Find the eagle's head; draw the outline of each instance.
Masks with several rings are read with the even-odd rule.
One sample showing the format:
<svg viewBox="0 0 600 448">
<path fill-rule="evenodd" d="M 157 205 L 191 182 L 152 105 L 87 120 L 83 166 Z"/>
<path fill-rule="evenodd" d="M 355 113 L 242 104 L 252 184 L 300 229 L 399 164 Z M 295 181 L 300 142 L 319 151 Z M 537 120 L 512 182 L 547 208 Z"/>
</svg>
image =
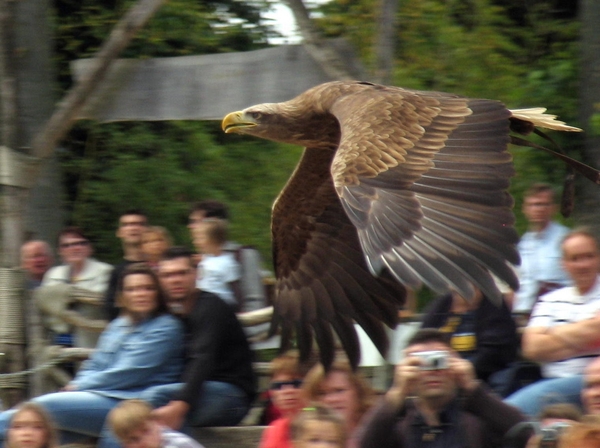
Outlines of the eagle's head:
<svg viewBox="0 0 600 448">
<path fill-rule="evenodd" d="M 325 141 L 337 146 L 339 139 L 339 126 L 337 121 L 332 115 L 325 113 L 319 113 L 298 107 L 298 103 L 290 101 L 285 103 L 266 103 L 250 107 L 243 110 L 230 113 L 222 120 L 222 128 L 225 133 L 235 133 L 246 134 L 265 139 L 308 147 L 323 146 Z"/>
</svg>

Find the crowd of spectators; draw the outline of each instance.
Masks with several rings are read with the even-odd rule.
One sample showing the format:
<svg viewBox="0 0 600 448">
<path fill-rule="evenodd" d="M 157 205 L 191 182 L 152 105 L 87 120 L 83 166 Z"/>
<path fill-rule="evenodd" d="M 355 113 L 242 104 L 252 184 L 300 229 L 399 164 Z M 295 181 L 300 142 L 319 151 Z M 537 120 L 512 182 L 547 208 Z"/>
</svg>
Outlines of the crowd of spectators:
<svg viewBox="0 0 600 448">
<path fill-rule="evenodd" d="M 493 305 L 477 288 L 475 297 L 465 298 L 453 292 L 433 300 L 423 312 L 421 327 L 407 343 L 388 389 L 378 395 L 345 358 L 338 357 L 327 371 L 319 363 L 302 363 L 294 350 L 272 360 L 269 398 L 263 421 L 267 426 L 259 448 L 327 446 L 360 447 L 516 447 L 567 446 L 563 440 L 579 440 L 578 446 L 600 446 L 600 422 L 588 416 L 600 414 L 600 249 L 593 233 L 585 228 L 570 230 L 551 220 L 557 209 L 551 186 L 536 183 L 524 196 L 523 212 L 530 226 L 518 246 L 522 262 L 516 269 L 522 289 L 507 293 L 501 306 Z M 257 308 L 266 301 L 256 250 L 230 242 L 227 233 L 229 215 L 226 207 L 217 201 L 205 201 L 192 208 L 188 225 L 196 253 L 174 246 L 168 230 L 150 224 L 141 210 L 129 210 L 120 217 L 117 233 L 123 247 L 123 261 L 113 268 L 92 258 L 92 244 L 80 229 L 69 227 L 59 235 L 58 251 L 63 264 L 52 268 L 52 250 L 42 241 L 30 241 L 22 246 L 22 267 L 27 275 L 27 288 L 77 287 L 104 294 L 106 306 L 102 314 L 77 304 L 77 311 L 90 318 L 105 317 L 112 321 L 100 338 L 96 351 L 62 392 L 36 397 L 30 407 L 43 406 L 54 420 L 62 442 L 89 436 L 100 437 L 100 445 L 156 448 L 168 440 L 179 441 L 182 446 L 199 447 L 172 429 L 185 431 L 191 426 L 226 426 L 239 424 L 257 397 L 257 380 L 252 366 L 253 356 L 246 335 L 234 313 Z M 94 346 L 94 339 L 50 319 L 48 323 L 50 341 L 60 345 Z M 150 384 L 120 369 L 137 367 L 151 369 L 142 352 L 152 344 L 154 368 L 159 369 Z M 167 319 L 173 328 L 161 321 L 161 337 L 170 338 L 163 359 L 157 352 L 161 345 L 152 338 L 152 322 Z M 0 437 L 10 439 L 10 422 L 23 410 L 0 413 Z M 86 415 L 91 394 L 99 403 L 95 416 Z M 140 314 L 136 307 L 148 306 L 149 296 L 157 308 Z M 114 415 L 135 416 L 119 419 L 131 425 L 106 417 L 114 407 Z"/>
</svg>

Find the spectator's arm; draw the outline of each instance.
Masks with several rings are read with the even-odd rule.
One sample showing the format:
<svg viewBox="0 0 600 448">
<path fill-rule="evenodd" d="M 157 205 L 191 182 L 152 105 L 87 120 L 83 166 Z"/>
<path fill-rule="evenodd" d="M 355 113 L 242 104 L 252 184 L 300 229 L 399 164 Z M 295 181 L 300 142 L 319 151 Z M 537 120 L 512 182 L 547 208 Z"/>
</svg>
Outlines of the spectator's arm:
<svg viewBox="0 0 600 448">
<path fill-rule="evenodd" d="M 486 391 L 481 384 L 471 390 L 466 390 L 464 405 L 464 410 L 473 414 L 485 422 L 486 427 L 493 433 L 488 436 L 492 439 L 501 439 L 516 425 L 526 421 L 526 417 L 516 408 L 505 403 L 495 395 Z M 529 433 L 521 435 L 516 442 L 515 447 L 525 447 Z"/>
<path fill-rule="evenodd" d="M 529 359 L 540 362 L 548 362 L 557 361 L 574 357 L 586 352 L 600 343 L 600 315 L 596 315 L 595 317 L 578 322 L 549 327 L 534 326 L 525 328 L 522 340 L 522 351 L 524 356 Z"/>
</svg>

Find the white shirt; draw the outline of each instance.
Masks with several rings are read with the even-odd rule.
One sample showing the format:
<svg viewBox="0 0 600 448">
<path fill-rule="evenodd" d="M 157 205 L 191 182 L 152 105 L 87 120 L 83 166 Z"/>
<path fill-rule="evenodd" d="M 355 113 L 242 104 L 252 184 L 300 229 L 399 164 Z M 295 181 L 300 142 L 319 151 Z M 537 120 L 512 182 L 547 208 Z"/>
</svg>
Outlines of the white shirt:
<svg viewBox="0 0 600 448">
<path fill-rule="evenodd" d="M 240 268 L 232 253 L 224 252 L 220 255 L 216 256 L 207 254 L 203 256 L 201 261 L 198 266 L 198 271 L 196 284 L 197 288 L 217 295 L 230 305 L 236 306 L 237 302 L 231 289 L 228 284 L 240 279 Z"/>
<path fill-rule="evenodd" d="M 569 232 L 568 228 L 551 221 L 546 228 L 539 232 L 525 232 L 518 245 L 518 249 L 521 259 L 521 263 L 517 270 L 520 286 L 516 293 L 513 311 L 530 311 L 536 301 L 541 282 L 557 283 L 566 286 L 572 283 L 562 266 L 561 243 L 565 235 Z"/>
<path fill-rule="evenodd" d="M 60 284 L 71 284 L 76 287 L 99 293 L 105 293 L 107 289 L 113 266 L 96 260 L 92 258 L 87 258 L 81 271 L 76 278 L 70 278 L 71 269 L 69 265 L 62 265 L 51 268 L 44 276 L 41 287 L 50 286 Z M 82 328 L 78 328 L 74 331 L 75 335 L 75 347 L 94 348 L 98 340 L 100 333 Z M 89 304 L 80 303 L 76 305 L 77 311 L 84 317 L 91 319 L 106 319 L 105 310 L 103 306 L 97 306 Z M 71 332 L 69 325 L 65 323 L 57 317 L 49 317 L 46 321 L 48 327 L 57 333 L 67 333 Z"/>
<path fill-rule="evenodd" d="M 600 276 L 598 276 L 594 285 L 587 294 L 581 295 L 575 287 L 567 287 L 556 290 L 542 296 L 534 308 L 527 327 L 552 327 L 580 321 L 591 318 L 600 312 Z M 589 351 L 583 352 L 576 357 L 560 361 L 545 363 L 542 367 L 543 376 L 549 378 L 564 377 L 574 375 L 583 374 L 586 366 L 600 354 L 600 347 Z"/>
</svg>

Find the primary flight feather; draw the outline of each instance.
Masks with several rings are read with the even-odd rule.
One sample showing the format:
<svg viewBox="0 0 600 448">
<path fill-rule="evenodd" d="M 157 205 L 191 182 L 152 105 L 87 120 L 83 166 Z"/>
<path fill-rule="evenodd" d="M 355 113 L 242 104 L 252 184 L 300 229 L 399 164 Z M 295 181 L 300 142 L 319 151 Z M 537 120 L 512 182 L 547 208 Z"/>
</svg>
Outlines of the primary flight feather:
<svg viewBox="0 0 600 448">
<path fill-rule="evenodd" d="M 284 103 L 256 105 L 225 116 L 222 126 L 226 133 L 235 132 L 306 147 L 301 160 L 274 204 L 272 219 L 273 256 L 277 281 L 273 327 L 282 326 L 282 348 L 287 348 L 295 332 L 302 355 L 308 356 L 314 335 L 326 365 L 333 359 L 334 330 L 354 366 L 361 356 L 353 322 L 360 324 L 383 354 L 388 346 L 382 322 L 393 327 L 406 295 L 403 284 L 416 290 L 423 282 L 439 293 L 452 290 L 470 298 L 476 285 L 490 300 L 501 300 L 490 271 L 516 290 L 519 283 L 507 263 L 518 264 L 518 236 L 513 226 L 512 199 L 507 191 L 514 170 L 508 148 L 511 128 L 525 134 L 538 126 L 565 131 L 580 131 L 544 114 L 544 108 L 511 111 L 498 101 L 466 98 L 445 93 L 416 91 L 361 82 L 333 82 L 319 85 Z"/>
</svg>

